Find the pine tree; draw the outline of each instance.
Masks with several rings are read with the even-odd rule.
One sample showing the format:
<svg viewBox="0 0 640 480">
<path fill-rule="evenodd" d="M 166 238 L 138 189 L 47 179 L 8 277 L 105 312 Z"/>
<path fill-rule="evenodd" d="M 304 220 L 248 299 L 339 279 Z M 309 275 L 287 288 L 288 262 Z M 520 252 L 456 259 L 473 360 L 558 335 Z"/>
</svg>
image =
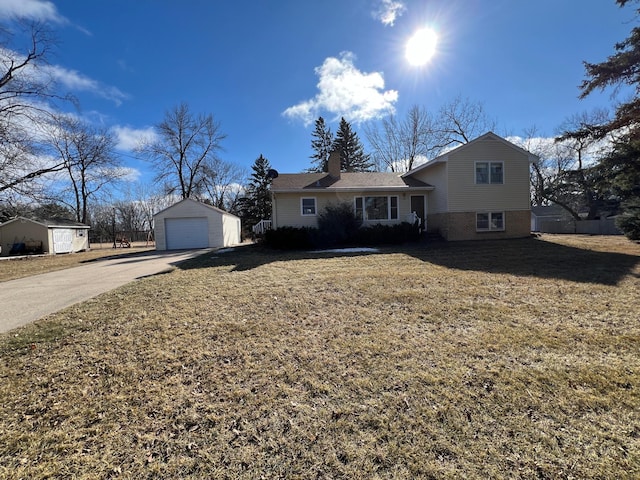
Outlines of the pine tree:
<svg viewBox="0 0 640 480">
<path fill-rule="evenodd" d="M 350 172 L 358 172 L 371 171 L 373 164 L 370 159 L 370 156 L 364 152 L 364 148 L 356 132 L 352 129 L 350 124 L 342 117 L 340 123 L 333 145 L 333 149 L 337 149 L 340 153 L 341 161 L 341 171 Z"/>
<path fill-rule="evenodd" d="M 640 176 L 640 72 L 638 66 L 640 62 L 640 27 L 632 27 L 629 37 L 615 45 L 615 53 L 599 64 L 584 62 L 587 78 L 581 85 L 581 98 L 585 98 L 595 90 L 603 90 L 608 87 L 616 88 L 625 85 L 634 86 L 634 94 L 628 101 L 620 103 L 616 108 L 613 120 L 596 125 L 587 124 L 567 135 L 578 139 L 585 138 L 602 138 L 611 132 L 615 133 L 615 144 L 613 150 L 602 158 L 597 166 L 604 180 L 604 186 L 610 188 L 620 201 L 622 209 L 622 221 L 617 224 L 629 238 L 640 239 L 640 187 L 638 183 Z M 633 0 L 615 0 L 622 8 Z M 640 14 L 640 8 L 635 12 Z"/>
<path fill-rule="evenodd" d="M 635 95 L 627 101 L 618 104 L 613 120 L 607 124 L 594 126 L 589 124 L 581 131 L 574 132 L 578 134 L 603 136 L 607 133 L 625 127 L 632 127 L 638 130 L 638 118 L 640 118 L 640 70 L 638 66 L 640 59 L 640 27 L 635 26 L 632 30 L 628 38 L 614 45 L 616 52 L 604 61 L 596 64 L 584 62 L 587 79 L 583 81 L 580 87 L 581 91 L 580 98 L 585 98 L 595 90 L 603 90 L 608 87 L 618 87 L 622 85 L 635 85 Z M 620 7 L 624 7 L 630 0 L 615 0 Z M 635 12 L 640 15 L 640 8 Z"/>
<path fill-rule="evenodd" d="M 315 123 L 315 129 L 312 133 L 313 141 L 312 139 L 311 146 L 315 153 L 310 156 L 313 166 L 307 171 L 312 172 L 328 172 L 328 162 L 329 156 L 332 150 L 333 140 L 333 136 L 329 128 L 324 121 L 323 117 L 319 117 Z"/>
<path fill-rule="evenodd" d="M 269 174 L 271 166 L 268 160 L 261 154 L 255 161 L 251 168 L 253 172 L 250 177 L 250 181 L 246 189 L 246 194 L 242 201 L 242 215 L 243 219 L 249 226 L 257 223 L 261 220 L 271 218 L 271 193 L 270 188 L 272 180 Z"/>
</svg>

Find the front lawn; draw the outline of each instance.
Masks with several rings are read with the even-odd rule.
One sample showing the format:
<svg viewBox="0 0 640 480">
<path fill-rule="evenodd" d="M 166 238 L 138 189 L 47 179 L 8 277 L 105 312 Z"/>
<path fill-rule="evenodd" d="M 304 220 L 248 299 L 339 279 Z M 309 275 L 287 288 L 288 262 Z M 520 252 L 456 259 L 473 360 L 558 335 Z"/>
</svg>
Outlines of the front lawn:
<svg viewBox="0 0 640 480">
<path fill-rule="evenodd" d="M 248 246 L 196 258 L 171 273 L 144 279 L 70 308 L 27 327 L 0 335 L 0 478 L 235 478 L 258 479 L 444 478 L 631 479 L 640 476 L 640 246 L 620 237 L 545 236 L 541 239 L 459 243 L 384 249 L 377 253 L 279 253 Z"/>
</svg>

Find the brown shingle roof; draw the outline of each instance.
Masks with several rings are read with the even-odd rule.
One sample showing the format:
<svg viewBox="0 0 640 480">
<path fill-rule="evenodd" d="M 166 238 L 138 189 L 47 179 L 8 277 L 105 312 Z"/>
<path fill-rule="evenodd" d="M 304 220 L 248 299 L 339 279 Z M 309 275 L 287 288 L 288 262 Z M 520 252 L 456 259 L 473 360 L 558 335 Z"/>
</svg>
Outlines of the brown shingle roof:
<svg viewBox="0 0 640 480">
<path fill-rule="evenodd" d="M 272 191 L 321 190 L 329 191 L 340 190 L 396 189 L 407 189 L 412 188 L 433 189 L 431 185 L 410 177 L 404 179 L 399 173 L 377 172 L 341 172 L 339 180 L 325 173 L 281 174 L 272 181 Z"/>
</svg>

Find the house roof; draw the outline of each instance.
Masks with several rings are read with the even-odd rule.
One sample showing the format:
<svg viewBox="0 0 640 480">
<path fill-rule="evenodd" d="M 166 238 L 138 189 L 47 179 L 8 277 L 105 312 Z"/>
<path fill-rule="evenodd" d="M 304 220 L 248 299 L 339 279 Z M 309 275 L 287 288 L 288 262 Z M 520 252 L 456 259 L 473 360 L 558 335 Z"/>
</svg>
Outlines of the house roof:
<svg viewBox="0 0 640 480">
<path fill-rule="evenodd" d="M 169 210 L 182 203 L 189 202 L 196 204 L 199 206 L 212 210 L 221 214 L 227 215 L 238 218 L 234 215 L 228 212 L 214 206 L 198 201 L 194 200 L 190 198 L 185 198 L 165 208 L 160 211 L 153 214 L 154 217 L 163 213 Z"/>
<path fill-rule="evenodd" d="M 276 192 L 323 191 L 349 191 L 372 190 L 409 190 L 413 189 L 432 190 L 433 186 L 421 181 L 411 178 L 404 178 L 400 173 L 386 172 L 340 172 L 340 178 L 336 178 L 326 173 L 281 174 L 272 181 L 271 190 Z"/>
<path fill-rule="evenodd" d="M 471 147 L 480 142 L 488 140 L 494 140 L 502 143 L 527 156 L 530 162 L 538 161 L 539 157 L 492 132 L 488 132 L 479 137 L 455 148 L 411 170 L 403 175 L 405 177 L 409 177 L 417 172 L 430 167 L 435 164 L 447 162 L 449 155 L 455 152 L 458 152 Z"/>
<path fill-rule="evenodd" d="M 90 227 L 88 225 L 70 220 L 61 218 L 43 219 L 32 219 L 20 216 L 15 218 L 1 224 L 0 226 L 4 226 L 16 222 L 23 222 L 27 221 L 29 222 L 38 224 L 48 228 L 53 228 L 57 227 L 66 228 L 70 228 L 89 229 Z"/>
</svg>

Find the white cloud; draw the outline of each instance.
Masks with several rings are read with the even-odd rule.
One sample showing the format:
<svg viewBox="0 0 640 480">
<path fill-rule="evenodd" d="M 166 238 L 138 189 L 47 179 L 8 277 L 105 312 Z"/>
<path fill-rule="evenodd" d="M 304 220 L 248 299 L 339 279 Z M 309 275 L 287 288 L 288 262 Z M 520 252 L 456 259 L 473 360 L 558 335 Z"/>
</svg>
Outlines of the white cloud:
<svg viewBox="0 0 640 480">
<path fill-rule="evenodd" d="M 133 151 L 144 142 L 153 141 L 158 137 L 153 127 L 149 127 L 141 129 L 137 129 L 125 126 L 116 126 L 112 129 L 116 137 L 116 149 L 123 151 Z"/>
<path fill-rule="evenodd" d="M 395 113 L 395 103 L 398 98 L 398 92 L 394 90 L 384 90 L 384 81 L 383 74 L 379 72 L 365 73 L 357 69 L 354 64 L 355 56 L 350 52 L 341 52 L 340 58 L 330 57 L 326 59 L 321 66 L 315 68 L 315 73 L 320 77 L 317 86 L 319 91 L 314 98 L 303 101 L 285 110 L 283 115 L 293 119 L 300 119 L 308 126 L 322 110 L 336 115 L 334 119 L 344 116 L 348 121 L 357 123 Z"/>
<path fill-rule="evenodd" d="M 118 167 L 115 173 L 117 177 L 126 182 L 137 182 L 141 178 L 142 174 L 138 169 L 130 167 Z"/>
<path fill-rule="evenodd" d="M 121 105 L 124 100 L 129 97 L 117 88 L 111 86 L 107 86 L 74 70 L 69 70 L 63 67 L 57 65 L 45 66 L 45 71 L 55 80 L 65 87 L 75 91 L 86 91 L 108 100 L 113 101 L 117 106 Z"/>
<path fill-rule="evenodd" d="M 406 10 L 405 4 L 399 1 L 393 0 L 381 0 L 378 9 L 372 13 L 373 17 L 385 25 L 393 26 L 397 18 L 403 14 Z"/>
<path fill-rule="evenodd" d="M 23 18 L 44 21 L 53 21 L 59 23 L 67 23 L 67 19 L 59 14 L 55 5 L 51 1 L 31 0 L 0 0 L 0 18 Z"/>
</svg>

